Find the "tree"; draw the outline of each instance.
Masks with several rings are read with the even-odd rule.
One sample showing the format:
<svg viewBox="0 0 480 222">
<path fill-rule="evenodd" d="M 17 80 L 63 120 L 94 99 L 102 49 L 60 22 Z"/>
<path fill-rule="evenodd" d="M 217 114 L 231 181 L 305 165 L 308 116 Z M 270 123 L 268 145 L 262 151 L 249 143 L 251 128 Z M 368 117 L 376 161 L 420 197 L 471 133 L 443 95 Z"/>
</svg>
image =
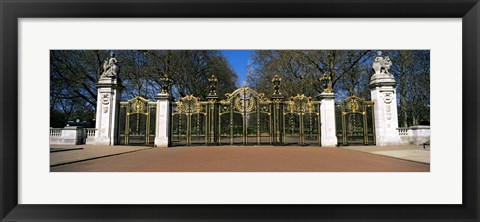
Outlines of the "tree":
<svg viewBox="0 0 480 222">
<path fill-rule="evenodd" d="M 165 75 L 169 76 L 173 81 L 172 94 L 176 99 L 191 94 L 202 98 L 206 98 L 208 87 L 208 78 L 213 74 L 219 79 L 218 86 L 219 95 L 232 91 L 235 87 L 237 76 L 226 60 L 218 51 L 208 50 L 118 50 L 114 51 L 102 50 L 50 50 L 50 101 L 51 125 L 60 126 L 60 119 L 66 120 L 80 118 L 85 119 L 95 119 L 95 112 L 97 95 L 96 84 L 100 75 L 103 71 L 103 61 L 108 58 L 110 53 L 114 52 L 120 68 L 119 77 L 124 88 L 122 94 L 121 99 L 125 101 L 136 96 L 140 96 L 154 101 L 154 95 L 159 94 L 160 78 Z"/>
<path fill-rule="evenodd" d="M 95 84 L 102 67 L 103 59 L 107 56 L 107 52 L 95 50 L 50 50 L 50 112 L 52 116 L 52 125 L 59 126 L 59 119 L 64 118 L 64 122 L 68 119 L 73 118 L 77 118 L 77 113 L 82 113 L 83 110 L 93 110 L 96 105 L 96 91 Z M 94 119 L 94 113 L 88 119 Z"/>
<path fill-rule="evenodd" d="M 275 75 L 279 75 L 282 79 L 281 91 L 288 96 L 292 96 L 298 94 L 303 94 L 311 96 L 316 96 L 323 91 L 318 78 L 325 74 L 330 74 L 332 81 L 332 86 L 335 91 L 341 93 L 342 98 L 348 96 L 348 92 L 352 93 L 363 90 L 359 88 L 358 80 L 364 80 L 364 77 L 359 78 L 366 73 L 360 71 L 365 69 L 365 62 L 370 51 L 368 50 L 310 50 L 259 50 L 253 55 L 248 74 L 248 80 L 251 85 L 259 89 L 269 89 L 268 93 L 271 93 L 272 84 L 270 80 Z"/>
<path fill-rule="evenodd" d="M 218 94 L 222 95 L 235 89 L 235 83 L 238 77 L 226 60 L 218 51 L 206 50 L 167 50 L 163 51 L 145 51 L 144 56 L 149 61 L 150 73 L 148 77 L 150 86 L 154 89 L 155 94 L 159 92 L 158 87 L 161 83 L 159 78 L 166 75 L 173 80 L 172 93 L 174 98 L 183 97 L 189 95 L 193 95 L 203 99 L 207 96 L 209 83 L 208 78 L 215 75 L 218 80 Z"/>
<path fill-rule="evenodd" d="M 298 94 L 303 94 L 314 97 L 323 91 L 317 78 L 326 73 L 331 75 L 333 91 L 337 94 L 337 100 L 353 95 L 369 99 L 370 91 L 368 86 L 373 73 L 372 68 L 373 59 L 377 56 L 375 51 L 368 50 L 258 50 L 252 57 L 252 62 L 249 67 L 247 80 L 254 88 L 269 95 L 273 93 L 273 86 L 271 80 L 274 75 L 279 75 L 282 79 L 280 90 L 286 97 Z M 393 63 L 391 73 L 395 75 L 399 108 L 399 115 L 400 125 L 405 126 L 416 125 L 423 121 L 428 123 L 430 118 L 430 52 L 426 50 L 387 50 L 383 52 L 384 56 L 389 56 Z"/>
<path fill-rule="evenodd" d="M 389 52 L 392 56 L 393 65 L 392 69 L 397 81 L 400 114 L 399 117 L 401 126 L 405 127 L 418 124 L 422 121 L 429 122 L 430 116 L 430 52 L 427 50 L 401 50 Z"/>
</svg>

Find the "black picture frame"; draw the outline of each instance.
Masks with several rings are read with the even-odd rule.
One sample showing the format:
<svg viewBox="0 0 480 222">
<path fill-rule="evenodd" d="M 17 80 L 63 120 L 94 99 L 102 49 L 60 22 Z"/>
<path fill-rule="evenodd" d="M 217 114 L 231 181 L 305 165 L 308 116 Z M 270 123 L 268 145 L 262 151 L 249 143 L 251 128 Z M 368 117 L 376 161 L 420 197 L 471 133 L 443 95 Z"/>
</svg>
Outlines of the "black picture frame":
<svg viewBox="0 0 480 222">
<path fill-rule="evenodd" d="M 214 220 L 221 221 L 260 221 L 264 220 L 283 221 L 373 221 L 479 221 L 479 144 L 478 140 L 479 70 L 479 26 L 480 6 L 477 0 L 413 0 L 409 1 L 397 0 L 267 0 L 249 1 L 227 0 L 146 0 L 142 1 L 128 0 L 113 1 L 69 0 L 23 0 L 13 1 L 1 0 L 0 7 L 1 20 L 0 129 L 0 215 L 1 221 L 137 221 L 157 220 L 162 221 Z M 311 18 L 315 17 L 380 18 L 385 17 L 404 18 L 436 18 L 453 17 L 462 18 L 462 63 L 463 141 L 463 188 L 463 205 L 18 205 L 18 161 L 17 157 L 18 137 L 18 69 L 18 18 L 51 18 L 59 18 L 89 17 L 93 18 L 148 17 L 210 17 L 214 18 L 237 17 L 255 17 L 259 18 L 296 17 Z"/>
</svg>

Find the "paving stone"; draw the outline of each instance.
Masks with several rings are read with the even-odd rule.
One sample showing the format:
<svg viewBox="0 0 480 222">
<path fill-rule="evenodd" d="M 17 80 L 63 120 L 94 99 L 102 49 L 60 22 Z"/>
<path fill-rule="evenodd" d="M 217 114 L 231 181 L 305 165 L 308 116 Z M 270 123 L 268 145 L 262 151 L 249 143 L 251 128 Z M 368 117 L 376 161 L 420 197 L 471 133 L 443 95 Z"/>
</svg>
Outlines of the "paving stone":
<svg viewBox="0 0 480 222">
<path fill-rule="evenodd" d="M 148 148 L 135 152 L 64 165 L 50 168 L 52 172 L 429 172 L 431 167 L 427 164 L 419 163 L 363 152 L 342 148 L 301 147 L 253 146 L 205 146 L 201 147 Z"/>
</svg>

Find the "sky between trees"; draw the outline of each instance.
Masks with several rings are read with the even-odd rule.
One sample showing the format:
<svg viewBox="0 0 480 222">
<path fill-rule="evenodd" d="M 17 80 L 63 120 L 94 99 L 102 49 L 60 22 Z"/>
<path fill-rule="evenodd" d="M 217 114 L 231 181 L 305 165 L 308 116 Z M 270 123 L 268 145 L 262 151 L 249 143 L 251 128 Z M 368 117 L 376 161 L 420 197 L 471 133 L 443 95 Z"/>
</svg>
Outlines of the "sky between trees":
<svg viewBox="0 0 480 222">
<path fill-rule="evenodd" d="M 95 118 L 96 96 L 96 84 L 102 71 L 103 61 L 109 57 L 110 52 L 114 52 L 120 68 L 119 77 L 124 87 L 121 100 L 125 101 L 138 95 L 151 100 L 160 91 L 160 76 L 167 75 L 172 79 L 172 94 L 174 100 L 187 95 L 193 95 L 204 99 L 208 93 L 208 78 L 214 74 L 218 79 L 217 91 L 220 97 L 237 89 L 238 76 L 232 67 L 240 64 L 231 64 L 229 60 L 236 54 L 230 50 L 227 57 L 221 50 L 117 50 L 113 51 L 101 50 L 50 50 L 50 117 L 52 127 L 63 127 L 67 120 L 80 119 L 90 121 Z M 368 84 L 373 71 L 371 66 L 378 52 L 374 50 L 254 50 L 249 59 L 250 64 L 245 64 L 247 71 L 247 85 L 259 92 L 263 92 L 268 98 L 273 92 L 272 77 L 278 74 L 282 79 L 280 90 L 286 98 L 299 94 L 315 97 L 321 92 L 321 85 L 318 78 L 325 73 L 331 73 L 333 84 L 333 90 L 337 95 L 336 101 L 354 95 L 370 100 Z M 417 125 L 422 122 L 428 122 L 430 117 L 430 50 L 382 50 L 383 55 L 390 57 L 393 63 L 390 73 L 395 76 L 399 111 L 399 126 Z M 246 53 L 239 49 L 238 54 Z"/>
</svg>

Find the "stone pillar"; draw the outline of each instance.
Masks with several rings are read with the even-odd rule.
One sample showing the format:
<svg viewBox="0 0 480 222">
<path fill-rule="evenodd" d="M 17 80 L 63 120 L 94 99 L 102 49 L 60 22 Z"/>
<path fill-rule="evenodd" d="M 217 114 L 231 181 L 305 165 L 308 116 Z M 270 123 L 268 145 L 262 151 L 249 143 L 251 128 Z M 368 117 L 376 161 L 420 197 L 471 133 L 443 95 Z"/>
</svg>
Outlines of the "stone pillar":
<svg viewBox="0 0 480 222">
<path fill-rule="evenodd" d="M 330 92 L 323 92 L 318 96 L 320 100 L 320 110 L 321 132 L 321 145 L 324 147 L 333 147 L 337 145 L 336 129 L 335 120 L 335 101 L 334 103 L 335 94 Z"/>
<path fill-rule="evenodd" d="M 160 93 L 155 97 L 157 100 L 156 119 L 155 136 L 154 147 L 162 147 L 167 148 L 170 144 L 170 111 L 171 113 L 170 101 L 171 99 L 168 93 Z"/>
<path fill-rule="evenodd" d="M 118 107 L 120 96 L 120 87 L 118 83 L 116 77 L 108 77 L 102 76 L 99 81 L 97 85 L 97 96 L 96 119 L 96 127 L 97 131 L 95 137 L 95 144 L 102 145 L 113 145 L 117 143 L 118 117 Z"/>
<path fill-rule="evenodd" d="M 171 111 L 171 103 L 170 105 L 171 98 L 169 92 L 169 88 L 171 81 L 168 76 L 164 76 L 160 78 L 161 84 L 161 91 L 155 98 L 157 99 L 156 120 L 155 132 L 155 136 L 154 147 L 160 147 L 167 148 L 171 143 L 170 131 Z"/>
<path fill-rule="evenodd" d="M 398 126 L 397 103 L 395 87 L 396 83 L 393 75 L 389 73 L 389 69 L 392 64 L 389 57 L 381 57 L 381 53 L 380 51 L 373 64 L 373 68 L 375 73 L 371 78 L 369 86 L 371 91 L 371 99 L 374 103 L 375 128 L 376 140 L 376 145 L 379 146 L 396 145 L 401 144 L 401 140 L 397 130 Z"/>
</svg>

